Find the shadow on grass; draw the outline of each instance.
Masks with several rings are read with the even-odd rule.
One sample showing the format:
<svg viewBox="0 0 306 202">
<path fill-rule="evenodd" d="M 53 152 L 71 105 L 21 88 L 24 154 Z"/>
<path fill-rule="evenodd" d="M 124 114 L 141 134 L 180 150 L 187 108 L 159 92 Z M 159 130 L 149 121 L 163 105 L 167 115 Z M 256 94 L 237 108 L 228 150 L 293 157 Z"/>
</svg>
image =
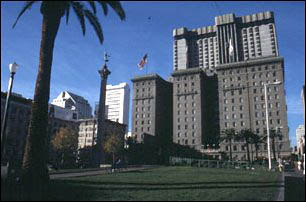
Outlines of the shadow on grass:
<svg viewBox="0 0 306 202">
<path fill-rule="evenodd" d="M 238 189 L 261 188 L 284 187 L 278 182 L 242 182 L 244 183 L 238 182 L 214 182 L 192 183 L 160 183 L 136 183 L 114 182 L 96 182 L 80 181 L 76 180 L 70 181 L 61 180 L 61 182 L 55 182 L 57 191 L 59 189 L 58 185 L 64 186 L 65 188 L 73 190 L 76 192 L 76 190 L 80 190 L 83 192 L 96 190 L 113 191 L 145 191 L 170 190 L 205 189 Z M 149 187 L 151 186 L 160 186 L 158 187 Z M 237 185 L 231 185 L 235 183 Z"/>
<path fill-rule="evenodd" d="M 102 199 L 109 200 L 113 199 L 114 195 L 114 191 L 169 191 L 180 190 L 221 189 L 251 189 L 249 188 L 257 189 L 283 187 L 276 182 L 212 182 L 190 183 L 136 183 L 114 182 L 92 182 L 76 180 L 51 180 L 49 184 L 48 194 L 44 197 L 44 201 L 79 201 L 100 200 Z M 129 196 L 122 192 L 117 192 L 116 195 L 121 194 L 123 199 Z M 15 194 L 11 200 L 18 200 L 18 196 Z M 2 194 L 3 194 L 1 189 L 1 200 L 5 199 Z"/>
<path fill-rule="evenodd" d="M 144 183 L 130 182 L 100 182 L 94 181 L 76 180 L 60 180 L 63 182 L 77 184 L 99 185 L 123 185 L 150 186 L 173 186 L 192 185 L 201 185 L 220 184 L 280 184 L 284 182 L 282 181 L 262 181 L 264 182 L 256 181 L 223 181 L 217 182 L 219 181 L 207 182 L 198 182 L 190 183 L 186 182 L 178 183 L 148 183 L 142 182 Z"/>
</svg>

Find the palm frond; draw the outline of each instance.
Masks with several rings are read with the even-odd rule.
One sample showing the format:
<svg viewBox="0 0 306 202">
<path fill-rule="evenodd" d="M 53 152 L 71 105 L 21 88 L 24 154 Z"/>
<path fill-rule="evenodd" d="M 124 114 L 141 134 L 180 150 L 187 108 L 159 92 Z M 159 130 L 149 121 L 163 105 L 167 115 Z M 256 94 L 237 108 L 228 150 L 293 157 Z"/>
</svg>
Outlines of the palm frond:
<svg viewBox="0 0 306 202">
<path fill-rule="evenodd" d="M 95 15 L 89 10 L 85 9 L 84 12 L 85 15 L 91 24 L 94 28 L 95 31 L 98 37 L 101 44 L 102 44 L 104 39 L 103 34 L 102 28 L 96 15 Z"/>
<path fill-rule="evenodd" d="M 37 1 L 27 1 L 22 9 L 19 14 L 15 22 L 12 27 L 13 29 L 15 27 L 19 19 L 27 9 L 31 9 L 32 5 Z"/>
<path fill-rule="evenodd" d="M 101 6 L 103 10 L 105 17 L 108 13 L 108 9 L 107 4 L 103 1 L 97 1 Z"/>
<path fill-rule="evenodd" d="M 71 2 L 72 7 L 76 14 L 81 25 L 82 30 L 83 34 L 84 36 L 85 34 L 86 29 L 85 25 L 84 12 L 83 6 L 84 7 L 80 2 Z"/>
<path fill-rule="evenodd" d="M 69 20 L 70 8 L 71 7 L 69 4 L 66 8 L 66 23 L 67 25 Z"/>
<path fill-rule="evenodd" d="M 91 6 L 91 7 L 93 11 L 95 15 L 96 13 L 96 9 L 95 2 L 93 1 L 88 1 L 90 6 Z"/>
<path fill-rule="evenodd" d="M 121 20 L 125 20 L 125 13 L 122 7 L 120 2 L 116 1 L 107 1 L 107 5 L 108 3 L 116 12 L 119 16 Z"/>
</svg>

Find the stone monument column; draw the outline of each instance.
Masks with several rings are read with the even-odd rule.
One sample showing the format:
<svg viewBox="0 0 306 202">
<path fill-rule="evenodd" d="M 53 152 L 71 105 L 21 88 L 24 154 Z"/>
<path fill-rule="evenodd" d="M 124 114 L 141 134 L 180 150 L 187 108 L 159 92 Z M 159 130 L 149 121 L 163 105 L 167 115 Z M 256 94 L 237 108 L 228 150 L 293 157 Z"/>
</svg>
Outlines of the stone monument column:
<svg viewBox="0 0 306 202">
<path fill-rule="evenodd" d="M 98 167 L 100 164 L 104 164 L 105 162 L 104 148 L 103 146 L 105 139 L 105 108 L 106 90 L 107 80 L 108 76 L 111 72 L 108 70 L 107 65 L 109 54 L 108 56 L 106 52 L 104 56 L 105 63 L 103 67 L 103 68 L 98 71 L 101 77 L 100 93 L 99 106 L 97 122 L 97 135 L 96 152 L 96 157 L 95 161 Z"/>
</svg>

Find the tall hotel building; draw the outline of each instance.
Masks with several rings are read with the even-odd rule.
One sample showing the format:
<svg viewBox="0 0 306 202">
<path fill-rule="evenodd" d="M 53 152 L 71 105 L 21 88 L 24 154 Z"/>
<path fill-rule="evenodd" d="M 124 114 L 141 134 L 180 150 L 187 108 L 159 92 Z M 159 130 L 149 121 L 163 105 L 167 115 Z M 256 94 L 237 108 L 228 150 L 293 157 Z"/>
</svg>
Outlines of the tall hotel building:
<svg viewBox="0 0 306 202">
<path fill-rule="evenodd" d="M 211 96 L 201 89 L 204 85 L 191 77 L 197 72 L 203 71 L 208 75 L 211 73 L 217 73 L 217 83 L 214 90 L 217 91 L 219 104 L 210 106 L 215 109 L 216 105 L 220 109 L 215 111 L 219 114 L 218 118 L 213 117 L 213 119 L 218 120 L 220 131 L 233 127 L 237 131 L 247 128 L 262 135 L 266 135 L 266 124 L 264 90 L 264 84 L 281 81 L 281 85 L 268 85 L 268 104 L 270 129 L 276 129 L 282 131 L 283 137 L 276 140 L 276 152 L 279 157 L 289 155 L 290 153 L 290 147 L 288 131 L 287 108 L 285 99 L 284 80 L 284 59 L 279 54 L 273 12 L 267 12 L 238 17 L 233 14 L 228 14 L 215 17 L 215 25 L 196 29 L 190 31 L 185 28 L 181 28 L 173 30 L 174 43 L 173 49 L 174 105 L 173 104 L 174 115 L 180 111 L 179 107 L 179 103 L 175 103 L 175 92 L 179 89 L 178 82 L 183 78 L 174 76 L 184 72 L 185 76 L 189 81 L 183 86 L 188 86 L 194 83 L 195 87 L 190 87 L 190 89 L 198 92 L 200 97 Z M 233 158 L 241 160 L 246 159 L 246 149 L 243 142 L 235 141 L 232 144 Z M 196 111 L 204 117 L 205 111 L 209 106 L 198 100 L 195 104 L 203 105 Z M 259 149 L 259 156 L 267 156 L 267 144 L 263 143 Z M 229 144 L 225 143 L 221 145 L 221 151 L 229 152 Z M 174 131 L 179 127 L 184 127 L 184 124 L 175 124 L 174 118 Z M 196 122 L 194 127 L 203 127 L 203 122 Z M 211 134 L 197 134 L 202 137 L 209 137 L 214 136 Z M 182 134 L 174 133 L 173 136 L 176 140 Z M 191 138 L 191 142 L 184 140 L 184 143 L 192 145 L 193 141 Z M 187 113 L 192 113 L 193 108 L 189 110 L 187 105 Z M 202 140 L 201 144 L 206 144 L 208 140 L 204 141 Z M 185 124 L 189 130 L 190 124 Z M 195 142 L 197 145 L 197 140 L 195 137 Z"/>
<path fill-rule="evenodd" d="M 107 85 L 106 88 L 106 100 L 105 102 L 106 108 L 105 112 L 106 118 L 112 121 L 127 125 L 128 127 L 129 121 L 129 111 L 130 93 L 130 89 L 127 83 L 121 83 L 117 85 Z M 96 103 L 95 110 L 95 117 L 97 117 L 98 105 L 99 107 L 98 103 Z"/>
<path fill-rule="evenodd" d="M 144 134 L 151 135 L 156 137 L 156 139 L 163 140 L 172 141 L 172 83 L 168 82 L 164 80 L 156 74 L 151 74 L 143 76 L 138 76 L 132 79 L 133 84 L 132 115 L 132 133 L 136 138 L 137 142 L 144 142 Z"/>
</svg>

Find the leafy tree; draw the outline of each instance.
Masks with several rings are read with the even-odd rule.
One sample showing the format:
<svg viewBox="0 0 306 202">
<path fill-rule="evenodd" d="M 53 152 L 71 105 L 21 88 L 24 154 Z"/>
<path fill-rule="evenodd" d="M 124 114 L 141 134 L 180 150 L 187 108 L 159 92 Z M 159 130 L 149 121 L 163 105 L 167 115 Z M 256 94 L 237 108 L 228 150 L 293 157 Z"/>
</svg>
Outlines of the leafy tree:
<svg viewBox="0 0 306 202">
<path fill-rule="evenodd" d="M 60 130 L 56 133 L 54 137 L 51 141 L 51 143 L 55 151 L 58 155 L 57 162 L 60 161 L 59 165 L 63 168 L 70 168 L 74 166 L 76 162 L 76 158 L 78 146 L 78 133 L 68 128 L 60 128 Z"/>
<path fill-rule="evenodd" d="M 106 152 L 107 153 L 111 153 L 112 155 L 112 161 L 114 166 L 115 162 L 115 155 L 122 151 L 123 149 L 123 142 L 118 136 L 113 134 L 114 135 L 110 135 L 106 140 L 104 144 L 104 149 Z"/>
<path fill-rule="evenodd" d="M 79 167 L 84 168 L 92 167 L 93 165 L 93 147 L 91 146 L 86 146 L 84 147 L 79 149 L 78 152 L 78 163 Z"/>
<path fill-rule="evenodd" d="M 48 104 L 50 92 L 50 85 L 51 71 L 53 56 L 53 50 L 55 41 L 62 17 L 66 14 L 66 23 L 68 23 L 70 10 L 72 8 L 76 15 L 81 25 L 83 35 L 85 35 L 85 17 L 94 28 L 100 43 L 102 44 L 104 39 L 102 29 L 96 14 L 96 3 L 101 5 L 105 16 L 108 12 L 108 6 L 112 7 L 119 16 L 121 20 L 125 20 L 125 13 L 119 2 L 111 1 L 88 1 L 91 10 L 87 9 L 82 2 L 74 1 L 41 1 L 40 11 L 43 16 L 42 27 L 42 34 L 40 50 L 40 56 L 38 72 L 35 86 L 35 90 L 31 113 L 31 117 L 26 144 L 23 162 L 23 174 L 21 180 L 27 194 L 26 198 L 29 200 L 41 200 L 46 187 L 46 183 L 49 179 L 47 164 L 47 160 L 48 144 L 47 140 L 48 110 Z M 18 16 L 13 26 L 13 29 L 17 22 L 26 10 L 30 9 L 36 1 L 27 1 Z"/>
<path fill-rule="evenodd" d="M 235 129 L 231 128 L 229 129 L 223 130 L 221 133 L 219 140 L 220 142 L 227 141 L 229 142 L 230 152 L 230 159 L 232 162 L 232 140 L 237 139 L 237 131 L 236 133 Z"/>
</svg>

